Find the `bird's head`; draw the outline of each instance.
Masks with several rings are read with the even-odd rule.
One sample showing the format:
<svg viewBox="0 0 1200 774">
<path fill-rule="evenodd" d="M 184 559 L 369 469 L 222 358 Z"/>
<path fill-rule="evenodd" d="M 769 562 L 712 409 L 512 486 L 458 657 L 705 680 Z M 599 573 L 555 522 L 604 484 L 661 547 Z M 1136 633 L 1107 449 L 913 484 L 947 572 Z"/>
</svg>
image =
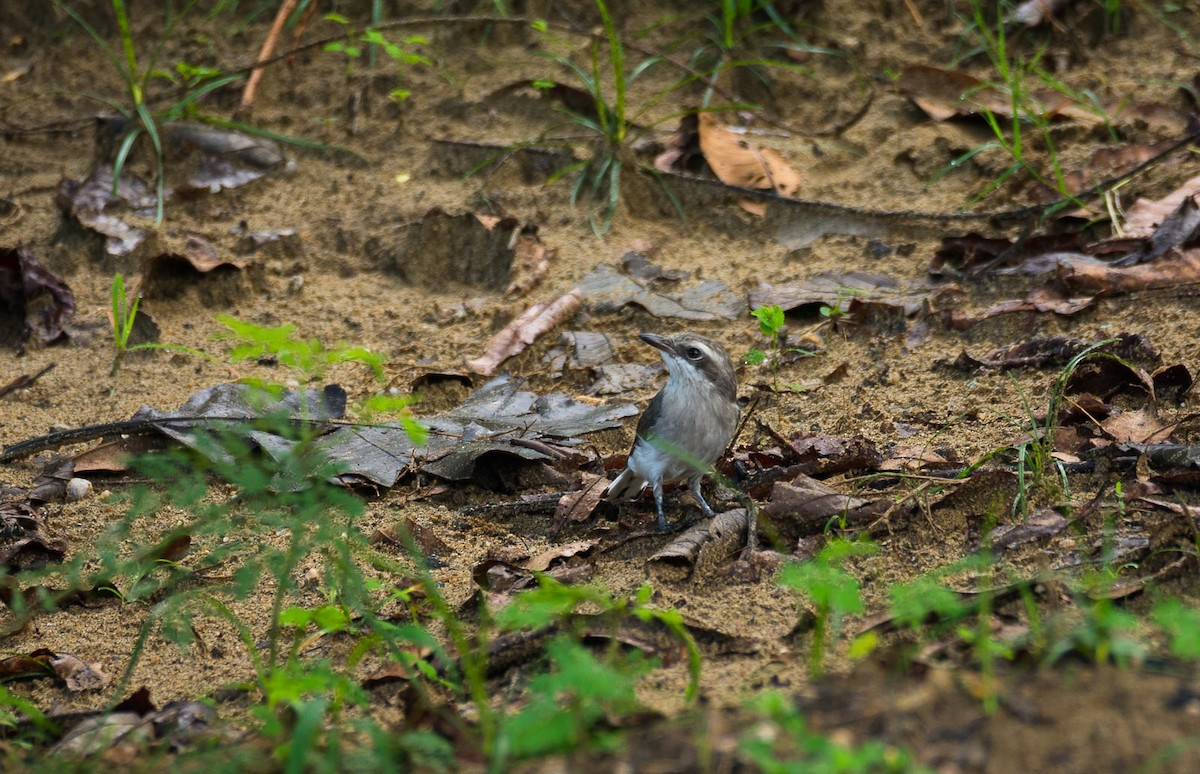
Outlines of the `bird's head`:
<svg viewBox="0 0 1200 774">
<path fill-rule="evenodd" d="M 670 375 L 668 384 L 679 379 L 681 385 L 689 385 L 716 390 L 730 401 L 736 401 L 736 376 L 733 364 L 725 349 L 715 341 L 699 334 L 683 333 L 672 336 L 644 333 L 639 338 L 660 350 L 665 364 Z"/>
</svg>

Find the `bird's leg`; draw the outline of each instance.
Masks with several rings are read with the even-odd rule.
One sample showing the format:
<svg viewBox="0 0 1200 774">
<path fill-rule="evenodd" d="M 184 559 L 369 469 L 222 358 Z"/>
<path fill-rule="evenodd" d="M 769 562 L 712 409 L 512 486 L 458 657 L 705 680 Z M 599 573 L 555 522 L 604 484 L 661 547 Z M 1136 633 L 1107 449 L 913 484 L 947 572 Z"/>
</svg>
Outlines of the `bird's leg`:
<svg viewBox="0 0 1200 774">
<path fill-rule="evenodd" d="M 665 517 L 663 507 L 663 485 L 661 481 L 657 481 L 653 483 L 653 492 L 656 504 L 657 514 L 657 522 L 656 527 L 661 532 L 667 532 L 671 530 Z"/>
<path fill-rule="evenodd" d="M 701 492 L 701 484 L 703 473 L 700 473 L 693 476 L 689 481 L 689 489 L 695 499 L 706 516 L 710 518 L 714 517 L 715 513 L 706 501 Z"/>
</svg>

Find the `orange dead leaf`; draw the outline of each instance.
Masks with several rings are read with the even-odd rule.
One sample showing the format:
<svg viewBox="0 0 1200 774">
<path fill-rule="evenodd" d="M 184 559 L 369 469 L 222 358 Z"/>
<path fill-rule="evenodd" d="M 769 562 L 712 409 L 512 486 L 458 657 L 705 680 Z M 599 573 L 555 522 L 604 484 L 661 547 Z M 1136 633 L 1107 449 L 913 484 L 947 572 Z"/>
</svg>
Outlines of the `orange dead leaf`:
<svg viewBox="0 0 1200 774">
<path fill-rule="evenodd" d="M 802 176 L 790 166 L 780 153 L 770 148 L 756 146 L 727 127 L 719 125 L 712 114 L 702 112 L 699 116 L 699 141 L 702 154 L 715 175 L 725 184 L 760 190 L 771 190 L 782 196 L 793 197 L 802 183 Z"/>
</svg>

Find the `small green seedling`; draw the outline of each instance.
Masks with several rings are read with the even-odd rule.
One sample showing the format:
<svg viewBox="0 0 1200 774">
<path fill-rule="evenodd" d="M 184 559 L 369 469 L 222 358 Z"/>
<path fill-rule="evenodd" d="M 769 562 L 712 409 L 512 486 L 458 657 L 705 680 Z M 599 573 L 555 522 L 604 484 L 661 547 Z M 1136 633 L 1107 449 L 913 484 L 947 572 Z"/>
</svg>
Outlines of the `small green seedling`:
<svg viewBox="0 0 1200 774">
<path fill-rule="evenodd" d="M 836 298 L 833 304 L 822 305 L 818 310 L 820 315 L 835 326 L 842 324 L 849 324 L 850 307 L 849 303 L 853 298 L 867 295 L 867 291 L 855 288 L 845 287 L 838 287 L 836 293 Z"/>
<path fill-rule="evenodd" d="M 119 369 L 122 360 L 128 351 L 128 341 L 132 332 L 141 298 L 140 292 L 135 294 L 132 300 L 128 299 L 124 278 L 120 273 L 115 273 L 111 285 L 111 305 L 110 320 L 114 343 L 114 357 L 110 376 L 115 376 Z"/>
<path fill-rule="evenodd" d="M 770 305 L 756 308 L 750 312 L 759 322 L 760 333 L 769 339 L 769 353 L 757 348 L 749 349 L 743 357 L 745 364 L 757 366 L 769 360 L 772 380 L 772 390 L 778 391 L 778 369 L 783 352 L 794 352 L 808 358 L 815 355 L 812 351 L 801 348 L 783 348 L 784 338 L 785 313 L 779 305 Z M 804 389 L 798 385 L 788 383 L 785 388 L 798 392 Z"/>
<path fill-rule="evenodd" d="M 403 38 L 400 43 L 393 42 L 377 29 L 368 28 L 356 37 L 350 20 L 341 14 L 329 13 L 324 18 L 341 26 L 345 37 L 340 41 L 332 41 L 324 45 L 325 51 L 343 54 L 346 60 L 346 75 L 349 80 L 354 74 L 354 63 L 362 57 L 363 51 L 358 43 L 365 43 L 372 47 L 379 47 L 396 63 L 398 76 L 403 65 L 432 64 L 430 59 L 414 51 L 414 47 L 427 44 L 428 40 L 424 36 L 414 35 Z M 399 87 L 389 92 L 389 97 L 396 102 L 403 102 L 411 96 L 411 91 Z"/>
<path fill-rule="evenodd" d="M 214 360 L 206 352 L 180 345 L 151 342 L 142 343 L 130 346 L 128 343 L 133 331 L 141 298 L 140 291 L 130 299 L 123 276 L 116 272 L 110 285 L 111 299 L 110 320 L 114 346 L 114 355 L 110 376 L 115 377 L 119 371 L 121 363 L 128 352 L 138 350 L 165 350 L 194 355 L 210 360 Z"/>
</svg>

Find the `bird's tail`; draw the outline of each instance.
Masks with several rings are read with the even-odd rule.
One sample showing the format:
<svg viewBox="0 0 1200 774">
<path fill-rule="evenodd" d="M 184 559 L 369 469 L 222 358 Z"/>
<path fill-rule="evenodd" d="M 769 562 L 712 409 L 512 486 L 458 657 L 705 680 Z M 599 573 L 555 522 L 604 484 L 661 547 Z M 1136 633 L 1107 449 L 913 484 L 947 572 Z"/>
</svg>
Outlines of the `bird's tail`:
<svg viewBox="0 0 1200 774">
<path fill-rule="evenodd" d="M 645 487 L 647 482 L 627 467 L 619 476 L 610 483 L 605 492 L 604 497 L 608 501 L 623 500 L 630 500 L 636 498 L 641 491 Z"/>
</svg>

